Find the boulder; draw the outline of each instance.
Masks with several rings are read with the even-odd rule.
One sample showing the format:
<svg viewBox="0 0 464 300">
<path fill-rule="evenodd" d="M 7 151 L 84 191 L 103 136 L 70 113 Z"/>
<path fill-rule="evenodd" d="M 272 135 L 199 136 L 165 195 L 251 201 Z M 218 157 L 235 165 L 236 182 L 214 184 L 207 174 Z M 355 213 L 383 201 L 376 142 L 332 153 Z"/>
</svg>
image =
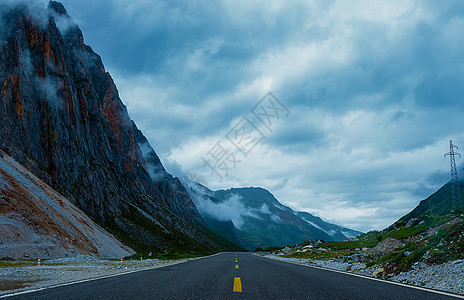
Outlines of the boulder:
<svg viewBox="0 0 464 300">
<path fill-rule="evenodd" d="M 377 269 L 373 272 L 373 276 L 377 278 L 381 278 L 385 275 L 385 271 L 383 267 Z"/>
</svg>

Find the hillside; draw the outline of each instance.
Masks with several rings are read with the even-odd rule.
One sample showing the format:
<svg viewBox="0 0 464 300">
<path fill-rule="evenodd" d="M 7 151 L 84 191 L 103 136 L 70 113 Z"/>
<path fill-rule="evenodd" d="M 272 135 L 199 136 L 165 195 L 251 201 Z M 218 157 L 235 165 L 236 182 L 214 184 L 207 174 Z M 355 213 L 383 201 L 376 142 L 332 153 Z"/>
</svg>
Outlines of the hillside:
<svg viewBox="0 0 464 300">
<path fill-rule="evenodd" d="M 427 198 L 421 201 L 418 206 L 409 213 L 399 219 L 399 222 L 407 222 L 412 218 L 423 218 L 428 216 L 439 215 L 445 215 L 454 210 L 453 202 L 451 200 L 451 183 L 449 182 L 442 187 L 437 191 Z M 461 202 L 457 204 L 457 209 L 464 209 L 463 197 L 463 193 L 461 192 Z M 464 182 L 458 182 L 461 191 L 464 190 Z"/>
<path fill-rule="evenodd" d="M 0 102 L 0 148 L 68 199 L 80 209 L 126 244 L 138 251 L 203 253 L 231 249 L 221 238 L 206 229 L 202 218 L 180 181 L 166 172 L 154 150 L 129 116 L 110 74 L 106 71 L 101 59 L 84 41 L 82 32 L 59 2 L 51 1 L 47 8 L 40 6 L 39 1 L 24 2 L 15 1 L 0 4 L 0 12 L 2 22 L 0 52 L 0 80 L 2 87 Z"/>
<path fill-rule="evenodd" d="M 3 152 L 0 152 L 0 257 L 9 257 L 14 259 L 25 258 L 48 258 L 81 255 L 90 255 L 103 258 L 120 258 L 136 253 L 131 249 L 125 246 L 112 235 L 107 232 L 93 221 L 75 206 Z"/>
<path fill-rule="evenodd" d="M 369 273 L 387 279 L 399 276 L 405 272 L 423 270 L 448 263 L 448 265 L 464 262 L 464 208 L 461 204 L 455 208 L 451 199 L 451 185 L 447 183 L 435 193 L 420 202 L 418 206 L 389 227 L 381 231 L 372 231 L 359 235 L 357 239 L 339 242 L 335 241 L 312 243 L 308 242 L 288 248 L 278 248 L 268 249 L 285 257 L 314 260 L 336 261 L 349 267 L 353 264 L 357 264 L 358 271 L 364 274 Z"/>
</svg>

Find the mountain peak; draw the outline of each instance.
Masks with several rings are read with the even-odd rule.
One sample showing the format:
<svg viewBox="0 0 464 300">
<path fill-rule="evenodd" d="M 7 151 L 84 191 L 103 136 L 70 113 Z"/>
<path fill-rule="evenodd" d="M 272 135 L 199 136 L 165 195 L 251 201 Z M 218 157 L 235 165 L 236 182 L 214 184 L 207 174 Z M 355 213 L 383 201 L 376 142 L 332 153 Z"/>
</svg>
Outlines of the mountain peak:
<svg viewBox="0 0 464 300">
<path fill-rule="evenodd" d="M 260 247 L 278 246 L 301 243 L 306 240 L 322 239 L 327 240 L 345 240 L 348 236 L 354 236 L 360 233 L 356 231 L 326 222 L 305 212 L 296 212 L 279 202 L 270 191 L 258 187 L 232 188 L 225 190 L 211 191 L 199 185 L 190 184 L 190 193 L 200 213 L 207 222 L 208 228 L 251 250 Z M 231 224 L 226 224 L 227 220 Z"/>
<path fill-rule="evenodd" d="M 62 3 L 61 3 L 57 1 L 50 1 L 48 5 L 49 10 L 51 10 L 55 12 L 57 14 L 61 16 L 69 16 L 65 8 Z"/>
</svg>

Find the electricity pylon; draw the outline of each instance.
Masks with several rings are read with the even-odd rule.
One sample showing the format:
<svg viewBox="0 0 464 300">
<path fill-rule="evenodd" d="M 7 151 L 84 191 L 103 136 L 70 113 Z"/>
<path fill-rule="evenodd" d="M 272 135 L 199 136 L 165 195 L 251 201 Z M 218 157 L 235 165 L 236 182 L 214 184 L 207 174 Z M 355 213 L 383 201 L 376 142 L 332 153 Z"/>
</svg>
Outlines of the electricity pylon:
<svg viewBox="0 0 464 300">
<path fill-rule="evenodd" d="M 456 203 L 457 201 L 460 206 L 461 199 L 461 195 L 460 188 L 458 182 L 458 176 L 455 159 L 455 155 L 461 156 L 460 153 L 455 152 L 454 149 L 458 149 L 457 145 L 453 145 L 452 140 L 450 140 L 450 152 L 445 154 L 444 157 L 448 156 L 450 157 L 451 173 L 451 181 L 452 189 L 451 200 L 452 198 L 454 208 L 456 208 Z"/>
</svg>

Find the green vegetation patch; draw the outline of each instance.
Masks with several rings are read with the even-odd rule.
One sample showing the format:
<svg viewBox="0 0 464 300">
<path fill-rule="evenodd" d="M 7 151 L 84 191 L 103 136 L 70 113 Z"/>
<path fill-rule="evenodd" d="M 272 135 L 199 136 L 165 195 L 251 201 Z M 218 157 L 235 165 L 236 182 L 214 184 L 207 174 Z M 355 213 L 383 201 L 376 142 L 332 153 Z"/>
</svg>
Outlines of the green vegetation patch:
<svg viewBox="0 0 464 300">
<path fill-rule="evenodd" d="M 25 260 L 20 260 L 4 261 L 0 261 L 0 267 L 10 268 L 21 267 L 26 267 L 33 266 L 37 265 L 37 260 L 35 259 L 23 259 Z"/>
<path fill-rule="evenodd" d="M 439 230 L 433 236 L 420 236 L 392 252 L 384 255 L 377 260 L 368 264 L 368 266 L 377 265 L 383 265 L 387 273 L 397 273 L 410 270 L 416 262 L 421 262 L 429 264 L 440 264 L 450 261 L 464 258 L 464 222 L 462 221 L 456 224 L 448 226 Z"/>
<path fill-rule="evenodd" d="M 295 252 L 291 254 L 287 255 L 282 255 L 282 257 L 291 258 L 309 259 L 324 260 L 328 260 L 336 258 L 342 256 L 348 256 L 357 253 L 356 251 L 344 250 L 323 251 L 313 250 L 314 251 L 300 252 Z"/>
</svg>

